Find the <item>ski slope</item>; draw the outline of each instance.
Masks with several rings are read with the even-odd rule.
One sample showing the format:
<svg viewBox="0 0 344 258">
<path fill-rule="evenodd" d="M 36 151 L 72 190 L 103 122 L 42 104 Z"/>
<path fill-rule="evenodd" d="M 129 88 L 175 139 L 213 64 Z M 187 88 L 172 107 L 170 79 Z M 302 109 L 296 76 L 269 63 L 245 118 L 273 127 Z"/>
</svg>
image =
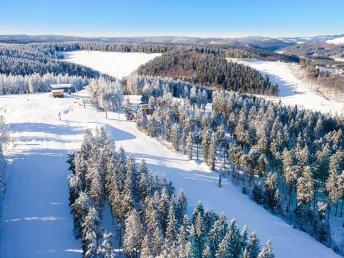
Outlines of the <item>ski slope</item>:
<svg viewBox="0 0 344 258">
<path fill-rule="evenodd" d="M 69 52 L 62 52 L 66 61 L 86 66 L 92 68 L 105 74 L 120 78 L 128 75 L 132 72 L 136 70 L 138 66 L 149 61 L 154 58 L 162 54 L 157 53 L 149 54 L 145 53 L 127 52 L 112 52 L 90 51 L 73 51 Z"/>
<path fill-rule="evenodd" d="M 183 188 L 188 199 L 190 213 L 200 199 L 208 209 L 226 213 L 228 219 L 235 217 L 240 225 L 247 223 L 250 231 L 256 230 L 263 245 L 270 237 L 276 257 L 296 257 L 331 258 L 340 256 L 305 233 L 295 229 L 253 202 L 245 195 L 241 193 L 240 187 L 235 186 L 224 178 L 222 189 L 216 186 L 218 175 L 210 171 L 206 165 L 192 161 L 164 146 L 155 139 L 149 137 L 137 130 L 134 122 L 126 121 L 123 114 L 109 113 L 109 119 L 105 120 L 105 114 L 90 105 L 85 108 L 77 102 L 76 97 L 87 98 L 87 94 L 83 92 L 63 99 L 54 99 L 48 94 L 0 96 L 1 106 L 5 106 L 6 113 L 2 110 L 6 120 L 10 125 L 11 135 L 15 141 L 14 149 L 5 153 L 10 162 L 7 175 L 7 191 L 4 197 L 0 233 L 0 257 L 28 258 L 33 257 L 80 257 L 80 242 L 73 239 L 73 222 L 68 203 L 67 174 L 66 153 L 79 147 L 85 129 L 103 125 L 116 142 L 117 148 L 122 145 L 129 155 L 133 155 L 138 161 L 145 157 L 150 170 L 171 179 L 177 190 Z M 57 120 L 59 111 L 62 115 L 62 121 Z"/>
<path fill-rule="evenodd" d="M 332 114 L 338 113 L 339 114 L 344 113 L 344 102 L 340 103 L 333 100 L 328 100 L 315 91 L 311 90 L 312 86 L 311 84 L 303 80 L 299 79 L 296 75 L 299 69 L 299 65 L 289 63 L 269 61 L 263 61 L 255 59 L 229 59 L 232 61 L 240 63 L 244 65 L 249 66 L 260 71 L 263 75 L 268 74 L 272 83 L 276 83 L 279 85 L 280 93 L 280 97 L 262 96 L 265 98 L 276 102 L 280 100 L 284 104 L 293 106 L 297 105 L 315 111 L 319 111 L 325 113 L 332 112 Z"/>
</svg>

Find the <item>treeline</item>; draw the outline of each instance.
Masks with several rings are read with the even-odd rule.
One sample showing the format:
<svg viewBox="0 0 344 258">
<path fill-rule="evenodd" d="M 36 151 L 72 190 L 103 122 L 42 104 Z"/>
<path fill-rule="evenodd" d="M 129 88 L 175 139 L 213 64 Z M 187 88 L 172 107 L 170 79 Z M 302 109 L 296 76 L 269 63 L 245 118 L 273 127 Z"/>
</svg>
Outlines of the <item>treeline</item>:
<svg viewBox="0 0 344 258">
<path fill-rule="evenodd" d="M 4 145 L 8 143 L 10 140 L 9 134 L 6 126 L 5 123 L 4 119 L 2 115 L 0 115 L 0 202 L 1 202 L 3 195 L 5 191 L 5 183 L 4 179 L 5 167 L 6 164 L 3 153 L 3 149 Z"/>
<path fill-rule="evenodd" d="M 107 111 L 118 111 L 121 109 L 123 100 L 123 86 L 121 81 L 116 79 L 111 80 L 107 78 L 102 77 L 98 79 L 92 79 L 89 84 L 87 89 L 89 92 L 93 100 L 98 106 L 99 108 L 103 109 L 106 113 L 106 119 L 107 117 Z"/>
<path fill-rule="evenodd" d="M 344 66 L 341 68 L 336 67 L 335 64 L 333 67 L 329 66 L 325 66 L 316 61 L 307 59 L 300 59 L 300 65 L 302 76 L 313 84 L 315 89 L 320 92 L 325 96 L 331 99 L 342 101 L 344 94 L 344 73 L 340 73 L 341 69 L 344 71 Z"/>
<path fill-rule="evenodd" d="M 211 169 L 217 169 L 227 174 L 231 171 L 235 178 L 243 180 L 243 191 L 251 193 L 253 199 L 273 212 L 281 215 L 289 222 L 310 233 L 323 243 L 331 245 L 329 226 L 330 210 L 333 216 L 343 216 L 344 192 L 344 140 L 343 135 L 344 121 L 343 117 L 333 117 L 328 114 L 323 114 L 293 107 L 278 105 L 255 97 L 241 96 L 237 94 L 223 91 L 213 91 L 212 102 L 212 112 L 205 110 L 200 104 L 196 88 L 192 88 L 188 96 L 180 95 L 184 100 L 173 100 L 166 86 L 158 91 L 155 84 L 149 99 L 149 106 L 152 114 L 149 118 L 139 109 L 136 122 L 138 127 L 152 137 L 161 137 L 167 141 L 171 142 L 174 149 L 187 155 L 191 159 L 203 156 L 203 160 L 208 164 Z M 244 178 L 240 176 L 240 171 L 244 171 Z M 248 186 L 244 179 L 248 177 Z M 159 96 L 153 93 L 162 92 Z"/>
<path fill-rule="evenodd" d="M 66 42 L 60 43 L 51 43 L 57 51 L 91 50 L 99 51 L 122 52 L 131 52 L 154 53 L 164 53 L 173 50 L 190 49 L 188 50 L 196 49 L 203 50 L 205 52 L 212 52 L 223 57 L 228 58 L 232 57 L 239 58 L 256 58 L 261 60 L 291 62 L 299 62 L 299 58 L 297 56 L 293 56 L 277 53 L 273 51 L 266 50 L 253 47 L 249 47 L 232 44 L 222 45 L 200 44 L 184 44 L 162 43 L 110 43 L 88 42 Z"/>
<path fill-rule="evenodd" d="M 258 71 L 249 67 L 239 64 L 227 61 L 226 59 L 214 54 L 207 53 L 202 50 L 174 50 L 165 53 L 158 57 L 141 66 L 136 70 L 139 75 L 161 76 L 170 77 L 174 79 L 180 79 L 195 84 L 202 84 L 220 89 L 231 90 L 241 93 L 246 93 L 272 95 L 279 95 L 278 85 L 271 83 L 268 77 L 264 78 L 262 76 Z"/>
<path fill-rule="evenodd" d="M 0 73 L 8 75 L 12 74 L 15 75 L 29 75 L 37 73 L 43 75 L 47 73 L 60 74 L 65 74 L 71 76 L 78 75 L 76 76 L 99 77 L 99 72 L 80 65 L 58 60 L 59 56 L 55 48 L 51 44 L 45 43 L 17 44 L 4 44 L 0 44 Z"/>
<path fill-rule="evenodd" d="M 164 53 L 178 47 L 183 47 L 182 45 L 166 44 L 144 43 L 108 43 L 86 42 L 64 42 L 60 43 L 51 43 L 53 48 L 58 51 L 64 51 L 87 50 L 97 51 L 112 52 L 132 52 L 153 53 Z"/>
<path fill-rule="evenodd" d="M 151 96 L 158 97 L 162 95 L 167 92 L 171 92 L 174 97 L 180 97 L 184 95 L 189 93 L 192 88 L 194 87 L 202 92 L 206 91 L 209 100 L 211 100 L 213 89 L 205 86 L 192 84 L 188 82 L 180 80 L 174 80 L 168 77 L 152 76 L 148 76 L 142 75 L 132 74 L 125 79 L 124 84 L 124 90 L 126 94 L 133 95 L 142 95 L 142 101 L 147 103 Z"/>
<path fill-rule="evenodd" d="M 68 83 L 73 85 L 76 90 L 81 90 L 84 86 L 88 84 L 90 80 L 85 77 L 76 76 L 60 75 L 62 74 L 56 75 L 49 73 L 42 75 L 38 74 L 26 75 L 25 76 L 19 75 L 10 75 L 0 74 L 0 95 L 29 93 L 48 92 L 51 84 L 59 84 Z"/>
<path fill-rule="evenodd" d="M 68 161 L 71 166 L 72 174 L 69 178 L 70 203 L 73 213 L 76 236 L 83 242 L 83 257 L 112 257 L 113 253 L 109 235 L 101 229 L 101 218 L 106 201 L 110 204 L 113 216 L 116 220 L 116 231 L 121 244 L 123 237 L 124 250 L 125 254 L 130 257 L 183 257 L 273 257 L 270 240 L 261 251 L 260 242 L 254 231 L 250 236 L 246 226 L 240 231 L 234 219 L 228 223 L 224 214 L 218 215 L 212 210 L 205 210 L 202 204 L 198 203 L 190 218 L 187 214 L 187 198 L 181 190 L 177 197 L 172 183 L 163 178 L 150 174 L 143 159 L 138 169 L 134 157 L 127 157 L 122 147 L 116 153 L 114 144 L 103 129 L 97 129 L 95 135 L 87 129 L 81 147 L 77 152 L 70 155 Z"/>
<path fill-rule="evenodd" d="M 271 61 L 292 62 L 298 63 L 300 60 L 300 58 L 294 55 L 289 55 L 277 53 L 276 52 L 262 49 L 252 48 L 254 47 L 236 46 L 223 46 L 219 47 L 219 53 L 222 57 L 227 58 L 255 58 L 259 60 Z"/>
</svg>

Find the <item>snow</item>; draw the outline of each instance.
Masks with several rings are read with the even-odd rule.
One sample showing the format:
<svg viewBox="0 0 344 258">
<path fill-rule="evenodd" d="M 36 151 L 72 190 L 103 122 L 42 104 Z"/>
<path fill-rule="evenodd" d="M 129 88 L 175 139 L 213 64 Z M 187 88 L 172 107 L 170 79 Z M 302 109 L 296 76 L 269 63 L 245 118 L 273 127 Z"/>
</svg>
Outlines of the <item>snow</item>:
<svg viewBox="0 0 344 258">
<path fill-rule="evenodd" d="M 11 135 L 15 141 L 15 147 L 5 153 L 10 162 L 6 179 L 7 191 L 4 197 L 0 233 L 0 257 L 28 258 L 33 257 L 80 257 L 80 242 L 73 238 L 73 221 L 68 202 L 67 176 L 66 153 L 79 147 L 85 129 L 104 125 L 107 131 L 116 142 L 117 148 L 122 145 L 128 154 L 133 156 L 139 161 L 144 157 L 151 171 L 163 175 L 172 180 L 177 190 L 183 188 L 188 198 L 190 212 L 200 199 L 206 207 L 220 213 L 224 211 L 229 219 L 235 217 L 241 226 L 246 223 L 251 231 L 256 230 L 263 245 L 270 237 L 276 257 L 306 257 L 323 258 L 340 257 L 331 250 L 318 242 L 306 233 L 297 230 L 255 203 L 246 195 L 242 194 L 240 188 L 232 184 L 229 180 L 223 179 L 223 187 L 217 187 L 218 174 L 210 171 L 205 164 L 192 161 L 162 145 L 155 139 L 149 137 L 137 130 L 134 122 L 126 121 L 123 114 L 109 112 L 109 120 L 104 119 L 106 114 L 87 104 L 86 109 L 75 101 L 75 97 L 87 98 L 87 94 L 83 92 L 61 99 L 55 99 L 48 93 L 32 95 L 13 95 L 0 97 L 0 109 L 6 120 L 10 125 Z M 57 120 L 59 111 L 62 115 L 62 121 Z"/>
<path fill-rule="evenodd" d="M 344 62 L 344 58 L 336 57 L 331 57 L 335 60 L 334 61 L 340 62 Z"/>
<path fill-rule="evenodd" d="M 149 61 L 154 58 L 162 54 L 156 53 L 151 54 L 143 53 L 138 53 L 130 52 L 131 53 L 116 52 L 87 51 L 83 50 L 81 51 L 62 52 L 65 58 L 65 61 L 67 61 L 89 67 L 106 74 L 116 77 L 121 78 L 128 75 L 137 69 L 138 66 Z"/>
<path fill-rule="evenodd" d="M 300 68 L 298 64 L 270 61 L 262 61 L 255 59 L 229 59 L 231 60 L 251 67 L 260 71 L 263 75 L 268 74 L 270 77 L 270 81 L 279 85 L 280 93 L 279 97 L 264 96 L 264 98 L 278 102 L 280 99 L 283 104 L 294 106 L 294 105 L 303 106 L 304 108 L 325 113 L 330 112 L 339 114 L 344 112 L 344 103 L 340 103 L 333 100 L 328 100 L 316 92 L 311 89 L 313 85 L 310 83 L 298 78 L 297 74 Z"/>
<path fill-rule="evenodd" d="M 341 38 L 336 38 L 331 40 L 327 40 L 326 43 L 340 45 L 344 45 L 344 37 L 339 37 Z"/>
</svg>

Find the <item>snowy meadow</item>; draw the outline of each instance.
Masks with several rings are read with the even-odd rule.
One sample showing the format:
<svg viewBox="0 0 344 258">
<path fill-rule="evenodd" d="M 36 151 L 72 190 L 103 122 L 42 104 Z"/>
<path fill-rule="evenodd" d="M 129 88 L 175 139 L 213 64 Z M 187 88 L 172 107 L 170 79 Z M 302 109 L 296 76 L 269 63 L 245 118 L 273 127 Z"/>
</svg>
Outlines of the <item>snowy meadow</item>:
<svg viewBox="0 0 344 258">
<path fill-rule="evenodd" d="M 230 59 L 230 60 L 256 69 L 261 72 L 264 76 L 267 74 L 272 82 L 279 84 L 280 96 L 278 97 L 262 96 L 265 98 L 276 102 L 281 101 L 283 104 L 293 106 L 298 105 L 310 110 L 336 114 L 334 113 L 343 114 L 344 112 L 344 102 L 340 103 L 332 100 L 327 99 L 319 93 L 312 90 L 313 84 L 297 77 L 300 68 L 298 64 L 279 62 L 267 61 L 263 61 L 255 59 Z"/>
</svg>

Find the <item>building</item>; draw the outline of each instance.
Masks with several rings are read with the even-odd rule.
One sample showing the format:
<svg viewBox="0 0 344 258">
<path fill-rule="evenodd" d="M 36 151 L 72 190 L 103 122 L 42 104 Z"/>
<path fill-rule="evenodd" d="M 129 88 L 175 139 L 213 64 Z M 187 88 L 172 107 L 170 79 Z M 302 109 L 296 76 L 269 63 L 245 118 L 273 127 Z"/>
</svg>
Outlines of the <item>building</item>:
<svg viewBox="0 0 344 258">
<path fill-rule="evenodd" d="M 151 115 L 151 111 L 148 104 L 144 103 L 140 103 L 138 109 L 142 110 L 142 113 L 145 113 L 147 115 Z"/>
<path fill-rule="evenodd" d="M 63 98 L 65 92 L 69 94 L 71 94 L 71 92 L 75 92 L 75 88 L 70 84 L 51 84 L 50 87 L 51 92 L 54 98 L 56 97 Z"/>
<path fill-rule="evenodd" d="M 63 98 L 64 96 L 64 90 L 60 90 L 59 89 L 55 90 L 51 90 L 51 92 L 54 98 Z"/>
<path fill-rule="evenodd" d="M 75 92 L 75 87 L 71 84 L 51 84 L 50 86 L 50 90 L 64 90 L 64 92 L 69 92 L 67 93 Z"/>
</svg>

